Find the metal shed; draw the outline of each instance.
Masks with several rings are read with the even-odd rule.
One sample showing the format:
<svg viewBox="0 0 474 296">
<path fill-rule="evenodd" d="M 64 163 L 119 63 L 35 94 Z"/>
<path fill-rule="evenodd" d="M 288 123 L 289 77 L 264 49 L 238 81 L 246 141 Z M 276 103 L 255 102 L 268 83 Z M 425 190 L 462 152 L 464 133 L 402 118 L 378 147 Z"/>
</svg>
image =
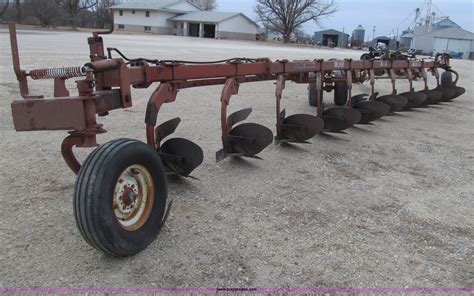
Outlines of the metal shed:
<svg viewBox="0 0 474 296">
<path fill-rule="evenodd" d="M 384 43 L 386 44 L 388 49 L 393 50 L 398 50 L 399 46 L 398 42 L 395 40 L 389 37 L 385 36 L 380 36 L 378 37 L 377 37 L 369 43 L 369 46 L 372 47 L 376 47 L 377 43 Z"/>
<path fill-rule="evenodd" d="M 465 59 L 469 59 L 472 52 L 474 52 L 474 34 L 461 28 L 461 27 L 449 19 L 446 19 L 432 25 L 426 26 L 415 27 L 414 34 L 412 41 L 411 47 L 421 51 L 426 54 L 430 54 L 435 55 L 435 54 L 445 52 L 461 56 Z"/>
<path fill-rule="evenodd" d="M 335 47 L 345 48 L 348 46 L 349 40 L 349 34 L 336 30 L 332 29 L 328 29 L 330 30 L 326 30 L 315 32 L 314 36 L 314 40 L 316 44 L 321 44 L 322 46 Z"/>
</svg>

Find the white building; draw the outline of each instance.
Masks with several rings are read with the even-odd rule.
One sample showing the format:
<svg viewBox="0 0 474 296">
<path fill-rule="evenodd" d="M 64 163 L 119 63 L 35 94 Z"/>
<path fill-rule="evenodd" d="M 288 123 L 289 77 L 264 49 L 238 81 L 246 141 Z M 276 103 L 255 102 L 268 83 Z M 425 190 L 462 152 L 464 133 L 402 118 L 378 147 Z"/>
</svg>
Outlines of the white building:
<svg viewBox="0 0 474 296">
<path fill-rule="evenodd" d="M 403 35 L 407 38 L 412 37 L 411 44 L 411 48 L 430 54 L 435 54 L 445 52 L 453 52 L 462 53 L 464 59 L 468 59 L 474 51 L 474 34 L 461 28 L 461 27 L 448 18 L 447 18 L 436 23 L 429 25 L 415 27 L 413 33 Z"/>
<path fill-rule="evenodd" d="M 234 39 L 255 40 L 257 35 L 257 24 L 242 13 L 234 12 L 222 12 L 202 11 L 197 7 L 185 0 L 134 0 L 111 7 L 114 17 L 115 29 L 127 31 L 143 32 L 166 35 L 190 36 L 195 37 L 225 39 Z"/>
</svg>

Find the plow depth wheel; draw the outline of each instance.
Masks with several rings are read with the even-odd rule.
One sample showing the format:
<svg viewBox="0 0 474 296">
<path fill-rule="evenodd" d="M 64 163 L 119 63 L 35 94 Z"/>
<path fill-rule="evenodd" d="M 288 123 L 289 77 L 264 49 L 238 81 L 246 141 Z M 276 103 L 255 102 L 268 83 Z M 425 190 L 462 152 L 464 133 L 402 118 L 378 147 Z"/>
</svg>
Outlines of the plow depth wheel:
<svg viewBox="0 0 474 296">
<path fill-rule="evenodd" d="M 309 83 L 308 91 L 309 95 L 309 102 L 310 106 L 315 107 L 317 107 L 316 89 L 316 83 Z M 323 96 L 324 92 L 325 91 L 321 90 L 321 104 L 323 101 Z"/>
<path fill-rule="evenodd" d="M 334 82 L 334 102 L 336 106 L 345 106 L 347 103 L 349 90 L 347 81 L 338 81 Z M 335 77 L 339 78 L 343 78 L 347 75 L 345 71 L 338 70 L 340 71 L 335 71 L 333 72 Z"/>
<path fill-rule="evenodd" d="M 444 72 L 443 72 L 441 76 L 441 86 L 444 88 L 453 88 L 454 86 L 453 80 L 452 73 L 448 71 Z"/>
<path fill-rule="evenodd" d="M 135 255 L 148 247 L 157 237 L 163 220 L 166 206 L 167 194 L 166 173 L 162 162 L 156 151 L 147 145 L 135 140 L 122 139 L 110 142 L 96 149 L 87 159 L 79 174 L 74 193 L 74 208 L 76 223 L 83 237 L 91 246 L 108 255 L 118 257 L 126 257 Z"/>
<path fill-rule="evenodd" d="M 447 102 L 452 100 L 462 95 L 466 92 L 465 88 L 460 87 L 456 86 L 456 84 L 457 80 L 453 82 L 453 76 L 452 72 L 448 71 L 445 71 L 441 76 L 441 84 L 439 88 L 438 86 L 438 90 L 442 91 L 443 95 L 441 102 Z"/>
</svg>

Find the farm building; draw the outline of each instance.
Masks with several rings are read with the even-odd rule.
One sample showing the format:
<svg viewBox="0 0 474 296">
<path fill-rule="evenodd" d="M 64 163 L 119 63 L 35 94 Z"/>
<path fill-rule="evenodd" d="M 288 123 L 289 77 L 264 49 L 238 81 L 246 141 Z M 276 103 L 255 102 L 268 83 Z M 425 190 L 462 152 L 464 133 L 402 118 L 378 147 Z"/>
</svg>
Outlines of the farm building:
<svg viewBox="0 0 474 296">
<path fill-rule="evenodd" d="M 326 30 L 315 32 L 314 36 L 314 40 L 316 44 L 321 44 L 322 46 L 335 47 L 345 48 L 348 46 L 349 40 L 349 34 L 332 29 L 328 29 L 330 30 Z"/>
<path fill-rule="evenodd" d="M 388 49 L 393 50 L 397 50 L 399 46 L 397 41 L 395 39 L 385 36 L 380 36 L 378 37 L 377 37 L 369 43 L 369 46 L 375 48 L 378 43 L 382 43 L 386 44 Z"/>
<path fill-rule="evenodd" d="M 403 50 L 407 50 L 411 49 L 411 43 L 413 39 L 414 35 L 412 30 L 407 30 L 403 31 L 401 36 L 400 37 L 400 48 Z"/>
<path fill-rule="evenodd" d="M 464 59 L 468 59 L 474 50 L 474 34 L 461 28 L 461 27 L 448 18 L 446 18 L 436 23 L 429 25 L 414 27 L 411 43 L 411 48 L 422 51 L 423 53 L 436 55 L 435 54 L 443 52 L 454 53 L 461 55 Z"/>
<path fill-rule="evenodd" d="M 202 11 L 197 7 L 190 3 L 184 0 L 134 0 L 111 7 L 114 14 L 115 29 L 119 30 L 152 33 L 156 34 L 186 36 L 206 38 L 255 40 L 257 35 L 257 24 L 241 12 L 224 12 Z"/>
</svg>

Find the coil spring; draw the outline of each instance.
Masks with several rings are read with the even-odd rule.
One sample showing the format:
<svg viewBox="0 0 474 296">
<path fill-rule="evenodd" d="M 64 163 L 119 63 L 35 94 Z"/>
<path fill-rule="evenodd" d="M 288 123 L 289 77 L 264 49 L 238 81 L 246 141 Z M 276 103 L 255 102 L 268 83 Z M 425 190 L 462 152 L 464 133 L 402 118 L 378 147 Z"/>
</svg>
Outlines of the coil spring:
<svg viewBox="0 0 474 296">
<path fill-rule="evenodd" d="M 43 79 L 51 79 L 56 78 L 67 79 L 75 77 L 80 77 L 85 76 L 86 70 L 84 66 L 79 67 L 70 67 L 52 68 L 38 69 L 30 71 L 30 75 L 32 79 L 36 80 Z"/>
</svg>

